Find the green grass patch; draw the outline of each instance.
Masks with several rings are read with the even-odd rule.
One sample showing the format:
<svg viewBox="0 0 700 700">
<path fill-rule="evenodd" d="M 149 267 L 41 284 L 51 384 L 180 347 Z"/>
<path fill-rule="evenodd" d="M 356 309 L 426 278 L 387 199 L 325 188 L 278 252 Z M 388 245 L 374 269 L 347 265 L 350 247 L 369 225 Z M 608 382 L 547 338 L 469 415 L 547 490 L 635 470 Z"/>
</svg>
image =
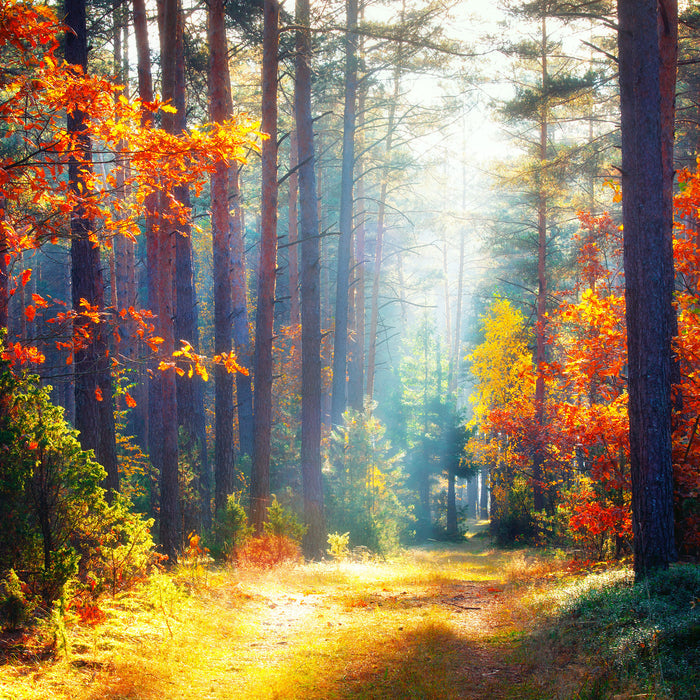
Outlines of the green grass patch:
<svg viewBox="0 0 700 700">
<path fill-rule="evenodd" d="M 548 616 L 537 634 L 529 641 L 534 647 L 548 645 L 548 657 L 537 661 L 553 669 L 570 666 L 579 671 L 580 688 L 571 697 L 591 700 L 610 697 L 615 693 L 632 692 L 651 698 L 672 698 L 676 700 L 696 700 L 700 684 L 700 566 L 678 565 L 665 572 L 660 572 L 635 585 L 630 569 L 615 569 L 585 576 L 553 586 L 535 596 L 539 610 L 555 610 L 556 614 Z"/>
</svg>

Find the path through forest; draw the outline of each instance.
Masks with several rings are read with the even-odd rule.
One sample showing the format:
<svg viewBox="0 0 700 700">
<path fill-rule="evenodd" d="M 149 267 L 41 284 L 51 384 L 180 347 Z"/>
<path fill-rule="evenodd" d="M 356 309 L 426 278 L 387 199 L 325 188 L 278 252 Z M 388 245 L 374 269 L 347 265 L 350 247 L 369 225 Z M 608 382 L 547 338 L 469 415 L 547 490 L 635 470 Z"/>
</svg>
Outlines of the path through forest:
<svg viewBox="0 0 700 700">
<path fill-rule="evenodd" d="M 139 598 L 123 597 L 106 606 L 107 619 L 93 629 L 69 628 L 70 656 L 54 663 L 4 665 L 2 671 L 12 674 L 0 683 L 0 698 L 224 699 L 255 700 L 279 699 L 382 698 L 485 699 L 537 697 L 538 682 L 518 652 L 519 622 L 503 574 L 510 556 L 490 549 L 484 542 L 454 546 L 437 544 L 409 551 L 403 558 L 389 562 L 352 561 L 311 564 L 264 572 L 233 570 L 212 573 L 200 567 L 180 574 L 179 590 L 166 575 L 154 580 Z"/>
</svg>

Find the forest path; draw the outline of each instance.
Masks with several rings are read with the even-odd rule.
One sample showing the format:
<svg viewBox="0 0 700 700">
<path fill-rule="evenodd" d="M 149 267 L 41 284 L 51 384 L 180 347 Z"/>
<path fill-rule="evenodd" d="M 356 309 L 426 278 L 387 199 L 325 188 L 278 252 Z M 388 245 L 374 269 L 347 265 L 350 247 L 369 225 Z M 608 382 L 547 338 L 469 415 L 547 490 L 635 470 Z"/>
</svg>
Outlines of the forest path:
<svg viewBox="0 0 700 700">
<path fill-rule="evenodd" d="M 192 572 L 187 576 L 191 594 L 183 598 L 165 577 L 151 586 L 147 606 L 131 604 L 127 598 L 114 602 L 106 620 L 89 632 L 71 630 L 73 650 L 68 660 L 26 668 L 14 666 L 9 670 L 32 681 L 33 692 L 21 693 L 18 685 L 0 686 L 0 698 L 39 698 L 243 700 L 324 700 L 350 698 L 491 699 L 545 697 L 532 692 L 537 684 L 518 655 L 519 624 L 501 574 L 510 555 L 489 549 L 484 541 L 460 545 L 435 545 L 408 551 L 402 559 L 389 562 L 335 562 L 280 568 L 265 572 L 246 571 Z M 13 688 L 16 692 L 3 695 L 3 688 Z"/>
</svg>

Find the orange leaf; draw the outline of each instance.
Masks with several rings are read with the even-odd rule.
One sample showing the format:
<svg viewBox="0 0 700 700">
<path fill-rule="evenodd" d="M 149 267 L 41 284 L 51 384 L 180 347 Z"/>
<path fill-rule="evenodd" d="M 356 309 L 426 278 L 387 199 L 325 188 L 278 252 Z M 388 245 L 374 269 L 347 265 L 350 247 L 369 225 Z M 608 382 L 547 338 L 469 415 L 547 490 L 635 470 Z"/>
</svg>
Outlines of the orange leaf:
<svg viewBox="0 0 700 700">
<path fill-rule="evenodd" d="M 130 392 L 125 392 L 125 398 L 126 404 L 129 408 L 133 408 L 136 407 L 137 403 L 134 399 L 129 393 Z"/>
<path fill-rule="evenodd" d="M 103 395 L 100 387 L 96 387 L 95 390 L 95 396 L 96 400 L 100 402 L 103 401 Z"/>
<path fill-rule="evenodd" d="M 32 274 L 32 270 L 33 269 L 29 268 L 25 270 L 24 270 L 21 276 L 21 286 L 25 286 L 30 279 Z"/>
<path fill-rule="evenodd" d="M 34 306 L 30 305 L 25 308 L 24 312 L 26 317 L 29 322 L 32 322 L 34 319 L 36 314 L 36 310 Z"/>
</svg>

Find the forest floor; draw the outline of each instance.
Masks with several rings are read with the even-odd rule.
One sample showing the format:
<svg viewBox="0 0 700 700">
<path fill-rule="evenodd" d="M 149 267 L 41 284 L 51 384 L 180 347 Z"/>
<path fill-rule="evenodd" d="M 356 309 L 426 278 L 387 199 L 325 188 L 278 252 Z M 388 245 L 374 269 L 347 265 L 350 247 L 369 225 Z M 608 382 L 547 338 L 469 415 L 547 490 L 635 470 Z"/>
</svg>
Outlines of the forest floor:
<svg viewBox="0 0 700 700">
<path fill-rule="evenodd" d="M 194 566 L 154 577 L 148 585 L 101 604 L 106 617 L 92 627 L 69 623 L 59 643 L 59 652 L 46 659 L 28 649 L 0 660 L 0 699 L 5 700 L 69 699 L 262 700 L 270 699 L 329 700 L 334 698 L 439 699 L 573 698 L 585 683 L 588 666 L 574 654 L 550 651 L 528 639 L 543 610 L 532 603 L 533 589 L 565 574 L 563 559 L 540 557 L 524 550 L 504 552 L 491 548 L 480 524 L 472 528 L 477 534 L 459 545 L 438 543 L 407 551 L 397 560 L 310 563 L 261 571 Z"/>
</svg>

